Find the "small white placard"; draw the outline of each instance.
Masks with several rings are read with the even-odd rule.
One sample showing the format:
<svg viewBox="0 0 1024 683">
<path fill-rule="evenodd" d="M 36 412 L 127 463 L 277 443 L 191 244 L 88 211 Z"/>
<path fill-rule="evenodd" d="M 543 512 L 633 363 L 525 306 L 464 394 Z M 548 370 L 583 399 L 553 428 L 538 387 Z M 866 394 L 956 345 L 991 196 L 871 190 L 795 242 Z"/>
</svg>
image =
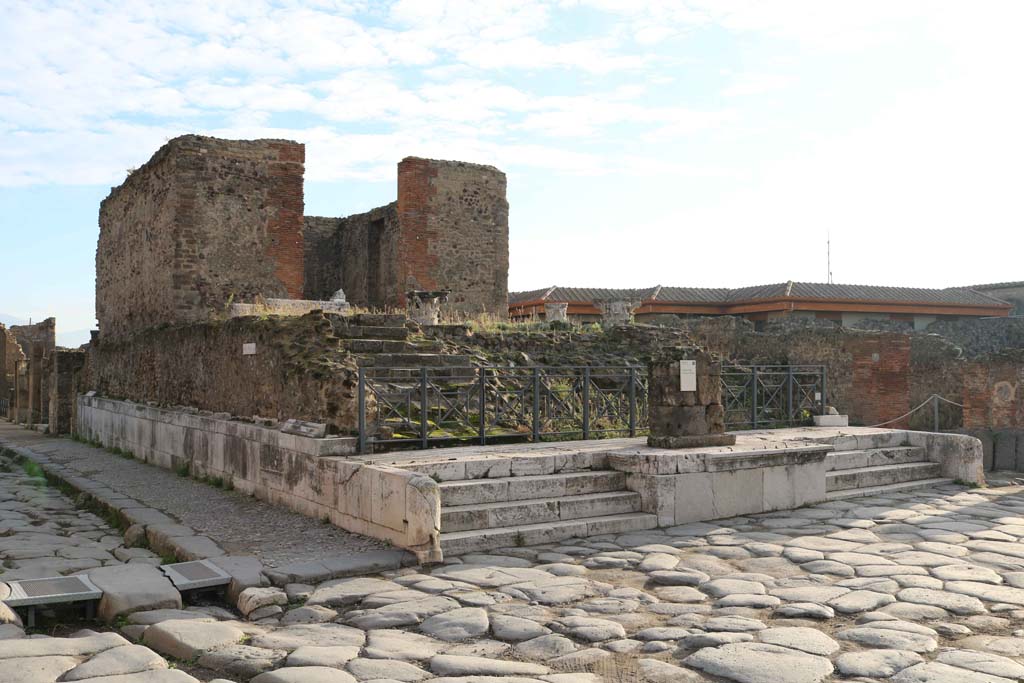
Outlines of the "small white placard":
<svg viewBox="0 0 1024 683">
<path fill-rule="evenodd" d="M 242 348 L 242 355 L 256 355 L 256 343 L 243 343 Z"/>
<path fill-rule="evenodd" d="M 680 391 L 697 391 L 696 360 L 680 360 Z"/>
</svg>

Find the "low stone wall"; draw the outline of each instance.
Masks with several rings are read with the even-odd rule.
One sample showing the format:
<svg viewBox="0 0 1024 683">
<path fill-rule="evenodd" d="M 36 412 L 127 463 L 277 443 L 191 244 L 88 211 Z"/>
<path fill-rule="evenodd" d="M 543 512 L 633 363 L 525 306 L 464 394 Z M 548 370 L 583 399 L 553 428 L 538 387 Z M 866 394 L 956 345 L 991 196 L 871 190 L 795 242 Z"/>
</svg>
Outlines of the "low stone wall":
<svg viewBox="0 0 1024 683">
<path fill-rule="evenodd" d="M 440 496 L 437 484 L 428 477 L 410 471 L 349 461 L 345 456 L 354 452 L 355 438 L 314 439 L 238 421 L 92 396 L 78 397 L 77 432 L 81 437 L 132 453 L 136 459 L 168 469 L 187 468 L 191 476 L 223 479 L 241 492 L 332 523 L 351 532 L 382 539 L 415 553 L 421 562 L 440 561 Z"/>
</svg>

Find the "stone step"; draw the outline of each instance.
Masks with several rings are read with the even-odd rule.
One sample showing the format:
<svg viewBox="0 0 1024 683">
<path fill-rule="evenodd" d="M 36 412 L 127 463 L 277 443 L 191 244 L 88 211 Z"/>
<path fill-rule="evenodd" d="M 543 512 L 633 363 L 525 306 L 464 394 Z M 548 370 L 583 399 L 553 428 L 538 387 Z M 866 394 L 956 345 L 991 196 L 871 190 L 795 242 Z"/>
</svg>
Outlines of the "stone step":
<svg viewBox="0 0 1024 683">
<path fill-rule="evenodd" d="M 408 341 L 397 339 L 372 339 L 359 337 L 350 339 L 346 345 L 349 351 L 356 353 L 397 353 L 406 352 L 411 349 Z"/>
<path fill-rule="evenodd" d="M 833 491 L 826 494 L 827 500 L 831 501 L 870 496 L 892 494 L 916 489 L 937 487 L 953 483 L 953 479 L 943 478 L 931 478 L 895 484 Z"/>
<path fill-rule="evenodd" d="M 452 532 L 495 528 L 597 517 L 604 517 L 641 511 L 641 499 L 639 494 L 631 491 L 618 491 L 614 492 L 515 501 L 454 506 L 441 508 L 441 532 Z"/>
<path fill-rule="evenodd" d="M 868 449 L 862 450 L 835 451 L 826 455 L 825 464 L 827 471 L 834 471 L 895 464 L 918 462 L 925 462 L 927 457 L 925 448 L 917 446 L 902 446 L 896 447 Z"/>
<path fill-rule="evenodd" d="M 397 353 L 383 353 L 360 357 L 371 362 L 367 363 L 360 362 L 361 365 L 371 365 L 375 367 L 412 368 L 426 367 L 430 368 L 457 367 L 470 369 L 473 364 L 471 356 L 437 353 L 422 353 L 401 352 Z"/>
<path fill-rule="evenodd" d="M 356 325 L 334 325 L 333 330 L 336 337 L 347 339 L 377 339 L 404 340 L 408 338 L 409 332 L 404 326 L 398 327 L 372 326 Z"/>
<path fill-rule="evenodd" d="M 571 538 L 623 533 L 651 529 L 657 527 L 657 515 L 635 512 L 608 516 L 498 528 L 441 533 L 441 546 L 446 557 L 506 547 L 525 546 L 559 541 Z"/>
<path fill-rule="evenodd" d="M 898 447 L 907 445 L 907 433 L 897 430 L 892 430 L 866 434 L 845 434 L 830 440 L 838 451 L 850 450 L 861 450 Z"/>
<path fill-rule="evenodd" d="M 882 486 L 926 479 L 936 478 L 941 472 L 941 467 L 940 463 L 922 462 L 857 468 L 826 473 L 826 492 L 853 489 Z"/>
<path fill-rule="evenodd" d="M 442 505 L 451 507 L 554 498 L 623 491 L 626 486 L 626 476 L 624 472 L 608 471 L 581 471 L 546 475 L 532 475 L 452 481 L 440 481 L 439 486 Z"/>
<path fill-rule="evenodd" d="M 378 327 L 399 327 L 404 328 L 409 318 L 404 314 L 368 313 L 358 313 L 347 317 L 355 324 L 358 325 Z"/>
</svg>

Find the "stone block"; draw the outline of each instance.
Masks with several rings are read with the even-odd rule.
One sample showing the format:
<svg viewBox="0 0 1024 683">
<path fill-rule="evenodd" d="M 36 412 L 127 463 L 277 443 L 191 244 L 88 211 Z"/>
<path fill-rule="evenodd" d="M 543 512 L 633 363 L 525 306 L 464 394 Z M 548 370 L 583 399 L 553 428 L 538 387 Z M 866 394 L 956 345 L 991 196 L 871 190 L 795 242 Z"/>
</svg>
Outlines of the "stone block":
<svg viewBox="0 0 1024 683">
<path fill-rule="evenodd" d="M 708 434 L 708 430 L 705 406 L 659 406 L 653 405 L 649 407 L 650 417 L 650 431 L 653 436 L 696 436 Z"/>
<path fill-rule="evenodd" d="M 724 406 L 717 403 L 706 405 L 706 419 L 709 433 L 714 434 L 721 434 L 725 432 L 725 413 Z"/>
<path fill-rule="evenodd" d="M 160 570 L 147 564 L 134 563 L 96 568 L 88 572 L 88 577 L 104 594 L 100 601 L 98 612 L 99 617 L 109 623 L 113 622 L 117 617 L 135 612 L 167 608 L 180 609 L 182 605 L 180 594 Z"/>
<path fill-rule="evenodd" d="M 994 463 L 994 469 L 999 470 L 1015 470 L 1017 463 L 1017 435 L 1015 431 L 1011 430 L 1001 430 L 993 433 L 994 449 L 993 447 Z"/>
<path fill-rule="evenodd" d="M 707 434 L 703 435 L 683 436 L 648 436 L 648 445 L 653 448 L 674 449 L 701 448 L 707 447 L 730 446 L 736 444 L 736 436 L 732 434 Z"/>
<path fill-rule="evenodd" d="M 713 487 L 713 475 L 706 473 L 697 473 L 693 474 L 679 475 L 671 478 L 675 480 L 675 525 L 707 520 L 715 518 L 715 501 Z"/>
<path fill-rule="evenodd" d="M 764 501 L 764 468 L 711 472 L 711 487 L 714 504 L 714 518 L 722 518 L 738 516 L 760 512 Z"/>
<path fill-rule="evenodd" d="M 844 427 L 849 426 L 849 419 L 848 415 L 815 415 L 813 418 L 814 425 L 820 427 Z"/>
</svg>

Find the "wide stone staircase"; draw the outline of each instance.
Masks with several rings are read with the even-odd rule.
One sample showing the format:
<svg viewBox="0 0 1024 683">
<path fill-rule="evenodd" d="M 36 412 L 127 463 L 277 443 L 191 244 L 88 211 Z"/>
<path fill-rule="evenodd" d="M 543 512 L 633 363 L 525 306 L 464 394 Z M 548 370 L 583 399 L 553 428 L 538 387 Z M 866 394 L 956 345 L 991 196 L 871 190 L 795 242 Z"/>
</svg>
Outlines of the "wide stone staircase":
<svg viewBox="0 0 1024 683">
<path fill-rule="evenodd" d="M 837 448 L 849 448 L 835 451 L 826 456 L 826 492 L 829 500 L 834 500 L 890 493 L 917 488 L 934 486 L 952 482 L 941 477 L 941 464 L 928 461 L 925 447 L 907 445 L 901 432 L 854 437 L 854 443 L 838 443 Z"/>
<path fill-rule="evenodd" d="M 570 452 L 559 448 L 523 453 L 502 446 L 480 449 L 479 455 L 466 455 L 464 451 L 457 460 L 445 456 L 444 450 L 406 456 L 396 453 L 373 457 L 373 461 L 419 472 L 438 480 L 441 496 L 441 546 L 447 556 L 499 548 L 555 542 L 571 538 L 649 529 L 657 526 L 657 516 L 641 512 L 641 495 L 626 489 L 626 474 L 606 468 L 604 456 L 590 451 L 603 450 L 598 446 L 579 445 Z"/>
<path fill-rule="evenodd" d="M 464 367 L 472 365 L 470 357 L 464 355 L 446 354 L 440 342 L 432 339 L 411 339 L 409 330 L 406 326 L 407 318 L 404 314 L 356 314 L 334 319 L 333 326 L 335 335 L 346 340 L 345 344 L 349 351 L 354 354 L 360 367 L 393 368 L 439 368 Z"/>
</svg>

